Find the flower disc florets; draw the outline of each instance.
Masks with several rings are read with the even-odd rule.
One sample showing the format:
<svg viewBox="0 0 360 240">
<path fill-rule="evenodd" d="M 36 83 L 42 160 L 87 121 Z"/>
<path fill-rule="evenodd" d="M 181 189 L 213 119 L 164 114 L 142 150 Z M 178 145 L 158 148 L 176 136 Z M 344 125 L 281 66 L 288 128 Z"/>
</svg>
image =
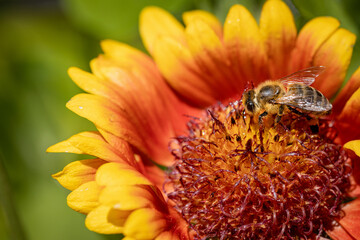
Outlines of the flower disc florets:
<svg viewBox="0 0 360 240">
<path fill-rule="evenodd" d="M 176 162 L 169 172 L 166 185 L 168 198 L 173 202 L 175 208 L 189 224 L 197 239 L 314 239 L 324 235 L 324 230 L 332 228 L 334 220 L 342 217 L 341 205 L 345 198 L 350 185 L 349 178 L 352 169 L 347 163 L 349 159 L 341 145 L 334 143 L 336 132 L 330 120 L 309 121 L 309 117 L 289 112 L 284 115 L 279 123 L 274 123 L 272 116 L 267 116 L 261 124 L 253 117 L 246 114 L 240 102 L 232 102 L 226 107 L 219 104 L 209 109 L 202 119 L 192 119 L 188 125 L 189 135 L 177 137 L 171 144 L 173 154 Z"/>
</svg>

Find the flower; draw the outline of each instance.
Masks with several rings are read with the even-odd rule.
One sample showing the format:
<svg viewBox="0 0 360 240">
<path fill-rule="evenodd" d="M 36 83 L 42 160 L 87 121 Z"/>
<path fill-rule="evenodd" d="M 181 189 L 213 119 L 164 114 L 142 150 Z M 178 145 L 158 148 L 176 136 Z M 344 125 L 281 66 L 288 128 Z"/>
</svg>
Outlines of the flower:
<svg viewBox="0 0 360 240">
<path fill-rule="evenodd" d="M 223 27 L 212 14 L 202 11 L 191 11 L 183 15 L 184 27 L 168 13 L 156 7 L 145 8 L 140 15 L 140 31 L 145 46 L 153 59 L 127 45 L 107 39 L 101 43 L 104 53 L 91 62 L 92 74 L 76 68 L 69 68 L 69 74 L 74 82 L 87 92 L 75 96 L 66 104 L 69 109 L 94 123 L 98 131 L 80 133 L 50 147 L 48 152 L 68 152 L 91 155 L 97 158 L 72 162 L 53 177 L 66 188 L 72 191 L 67 198 L 68 205 L 76 211 L 86 214 L 85 224 L 92 231 L 107 234 L 122 233 L 126 239 L 245 239 L 288 239 L 303 238 L 314 239 L 328 235 L 334 239 L 360 239 L 359 224 L 360 217 L 359 182 L 360 130 L 356 127 L 360 122 L 357 114 L 360 108 L 360 67 L 352 76 L 340 93 L 336 95 L 342 84 L 351 58 L 355 37 L 351 32 L 339 27 L 339 21 L 331 17 L 319 17 L 310 21 L 297 33 L 292 14 L 286 4 L 279 0 L 268 0 L 262 10 L 259 26 L 247 9 L 240 5 L 234 5 L 230 10 Z M 313 86 L 330 99 L 334 98 L 332 115 L 313 121 L 304 116 L 289 111 L 283 115 L 280 124 L 274 124 L 272 116 L 266 117 L 262 125 L 244 111 L 240 98 L 245 89 L 269 79 L 278 79 L 291 73 L 312 66 L 326 66 L 326 71 L 317 78 Z"/>
</svg>

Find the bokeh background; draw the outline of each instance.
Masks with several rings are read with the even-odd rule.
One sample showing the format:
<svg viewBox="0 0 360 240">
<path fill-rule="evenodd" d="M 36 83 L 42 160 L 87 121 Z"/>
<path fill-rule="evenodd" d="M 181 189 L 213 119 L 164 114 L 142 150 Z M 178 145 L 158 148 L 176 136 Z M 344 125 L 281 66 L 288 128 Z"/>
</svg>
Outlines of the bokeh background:
<svg viewBox="0 0 360 240">
<path fill-rule="evenodd" d="M 47 147 L 78 132 L 94 129 L 93 125 L 66 109 L 65 104 L 71 97 L 82 91 L 67 77 L 67 69 L 71 66 L 76 66 L 89 71 L 89 61 L 100 53 L 99 41 L 108 38 L 128 43 L 144 51 L 138 32 L 138 14 L 144 6 L 155 5 L 165 8 L 181 20 L 181 12 L 193 9 L 203 9 L 214 12 L 223 22 L 231 5 L 237 3 L 245 5 L 258 19 L 264 0 L 21 0 L 0 0 L 0 158 L 0 239 L 61 240 L 85 239 L 89 240 L 102 239 L 120 239 L 119 236 L 104 236 L 88 231 L 84 225 L 84 216 L 71 210 L 66 204 L 66 196 L 69 192 L 51 178 L 51 174 L 59 171 L 68 163 L 82 157 L 69 154 L 49 154 L 45 153 Z M 287 0 L 295 16 L 298 29 L 307 21 L 315 16 L 328 15 L 337 17 L 344 27 L 358 35 L 360 28 L 360 6 L 358 0 Z M 347 79 L 360 64 L 359 42 L 355 48 Z"/>
</svg>

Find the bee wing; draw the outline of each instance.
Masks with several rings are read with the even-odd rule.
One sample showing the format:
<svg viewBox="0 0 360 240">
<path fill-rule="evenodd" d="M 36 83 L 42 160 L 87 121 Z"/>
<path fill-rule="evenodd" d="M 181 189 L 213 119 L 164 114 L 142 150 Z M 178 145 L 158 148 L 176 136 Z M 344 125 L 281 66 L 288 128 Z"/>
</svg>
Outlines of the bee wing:
<svg viewBox="0 0 360 240">
<path fill-rule="evenodd" d="M 332 109 L 332 106 L 329 102 L 328 106 L 327 104 L 320 104 L 316 102 L 313 98 L 315 96 L 309 96 L 297 95 L 293 93 L 288 93 L 283 96 L 277 99 L 275 103 L 289 106 L 297 108 L 303 110 L 313 112 L 324 112 L 328 111 Z"/>
<path fill-rule="evenodd" d="M 325 69 L 325 67 L 323 66 L 313 66 L 315 67 L 310 67 L 296 72 L 280 79 L 281 83 L 282 83 L 286 86 L 297 83 L 308 85 L 310 85 L 314 82 L 316 77 L 320 75 Z"/>
</svg>

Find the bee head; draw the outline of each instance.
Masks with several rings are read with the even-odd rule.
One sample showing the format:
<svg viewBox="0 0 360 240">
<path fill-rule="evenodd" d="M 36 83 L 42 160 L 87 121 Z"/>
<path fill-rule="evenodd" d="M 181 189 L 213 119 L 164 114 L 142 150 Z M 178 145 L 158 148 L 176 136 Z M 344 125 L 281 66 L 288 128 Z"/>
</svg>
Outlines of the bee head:
<svg viewBox="0 0 360 240">
<path fill-rule="evenodd" d="M 246 91 L 243 96 L 243 102 L 245 109 L 248 113 L 253 114 L 256 110 L 257 106 L 255 100 L 255 92 L 252 88 L 251 90 Z"/>
</svg>

